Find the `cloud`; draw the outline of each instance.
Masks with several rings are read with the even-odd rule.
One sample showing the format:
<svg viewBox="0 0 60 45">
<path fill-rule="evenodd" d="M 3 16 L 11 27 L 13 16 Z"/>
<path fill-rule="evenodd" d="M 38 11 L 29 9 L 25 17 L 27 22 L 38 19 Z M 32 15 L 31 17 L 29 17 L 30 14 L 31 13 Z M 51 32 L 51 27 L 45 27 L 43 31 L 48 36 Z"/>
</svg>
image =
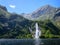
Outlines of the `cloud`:
<svg viewBox="0 0 60 45">
<path fill-rule="evenodd" d="M 10 3 L 9 7 L 14 9 L 15 7 L 16 9 L 16 6 L 11 4 Z"/>
</svg>

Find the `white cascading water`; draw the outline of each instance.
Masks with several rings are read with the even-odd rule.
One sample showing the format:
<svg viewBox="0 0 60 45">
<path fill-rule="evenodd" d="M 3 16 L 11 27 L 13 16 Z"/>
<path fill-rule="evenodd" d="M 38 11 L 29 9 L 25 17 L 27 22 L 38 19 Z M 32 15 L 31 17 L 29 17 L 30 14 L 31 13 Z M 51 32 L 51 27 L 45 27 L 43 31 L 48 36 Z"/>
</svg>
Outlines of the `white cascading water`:
<svg viewBox="0 0 60 45">
<path fill-rule="evenodd" d="M 34 36 L 35 41 L 34 42 L 35 45 L 40 45 L 41 43 L 40 44 L 41 40 L 39 40 L 39 36 L 41 36 L 41 32 L 38 26 L 38 23 L 36 23 L 35 26 L 36 30 Z M 30 32 L 32 33 L 32 29 L 29 27 Z"/>
<path fill-rule="evenodd" d="M 41 32 L 38 27 L 38 23 L 35 24 L 36 30 L 35 35 L 35 39 L 36 39 L 40 38 L 38 37 L 41 36 Z"/>
<path fill-rule="evenodd" d="M 35 40 L 34 44 L 36 45 L 40 45 L 41 43 L 40 44 L 41 39 L 40 41 L 39 36 L 41 36 L 41 31 L 39 30 L 38 23 L 36 23 L 35 26 L 36 30 L 35 35 Z"/>
</svg>

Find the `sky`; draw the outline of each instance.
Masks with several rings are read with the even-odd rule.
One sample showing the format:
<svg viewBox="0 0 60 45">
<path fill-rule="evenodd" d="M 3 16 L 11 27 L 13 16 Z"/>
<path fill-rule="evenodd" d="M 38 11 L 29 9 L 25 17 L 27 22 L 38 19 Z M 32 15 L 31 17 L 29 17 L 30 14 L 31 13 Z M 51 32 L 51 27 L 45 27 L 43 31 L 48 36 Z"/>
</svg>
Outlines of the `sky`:
<svg viewBox="0 0 60 45">
<path fill-rule="evenodd" d="M 19 14 L 22 13 L 30 13 L 39 8 L 42 6 L 47 5 L 47 4 L 51 5 L 55 7 L 60 7 L 60 0 L 0 0 L 0 5 L 2 5 L 6 7 L 9 12 L 13 13 L 14 12 Z"/>
</svg>

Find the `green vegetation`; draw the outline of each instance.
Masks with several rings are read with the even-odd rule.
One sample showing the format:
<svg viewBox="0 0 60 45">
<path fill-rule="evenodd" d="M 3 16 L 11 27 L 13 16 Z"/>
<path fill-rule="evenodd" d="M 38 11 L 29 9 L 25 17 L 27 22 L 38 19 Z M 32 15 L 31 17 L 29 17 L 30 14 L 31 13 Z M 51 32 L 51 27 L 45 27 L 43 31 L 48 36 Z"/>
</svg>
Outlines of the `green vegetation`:
<svg viewBox="0 0 60 45">
<path fill-rule="evenodd" d="M 27 19 L 17 14 L 13 13 L 14 14 L 9 13 L 5 10 L 0 8 L 0 39 L 3 38 L 7 39 L 5 38 L 10 39 L 8 38 L 12 39 L 11 38 L 17 39 L 26 38 L 33 38 L 33 34 L 35 30 L 35 26 L 34 28 L 36 22 L 38 23 L 39 27 L 40 29 L 41 27 L 41 31 L 42 33 L 40 38 L 60 38 L 60 22 L 56 20 L 57 21 L 50 20 L 50 19 L 42 21 L 33 21 Z M 29 27 L 31 27 L 33 31 L 32 34 L 29 30 Z"/>
</svg>

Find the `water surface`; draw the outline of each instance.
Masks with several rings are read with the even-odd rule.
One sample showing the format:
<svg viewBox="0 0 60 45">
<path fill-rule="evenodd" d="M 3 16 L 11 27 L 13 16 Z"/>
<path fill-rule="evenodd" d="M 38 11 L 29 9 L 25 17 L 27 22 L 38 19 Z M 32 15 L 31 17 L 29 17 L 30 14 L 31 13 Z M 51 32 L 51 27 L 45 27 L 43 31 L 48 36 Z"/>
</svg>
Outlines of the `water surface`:
<svg viewBox="0 0 60 45">
<path fill-rule="evenodd" d="M 60 45 L 60 39 L 0 39 L 0 45 Z"/>
</svg>

